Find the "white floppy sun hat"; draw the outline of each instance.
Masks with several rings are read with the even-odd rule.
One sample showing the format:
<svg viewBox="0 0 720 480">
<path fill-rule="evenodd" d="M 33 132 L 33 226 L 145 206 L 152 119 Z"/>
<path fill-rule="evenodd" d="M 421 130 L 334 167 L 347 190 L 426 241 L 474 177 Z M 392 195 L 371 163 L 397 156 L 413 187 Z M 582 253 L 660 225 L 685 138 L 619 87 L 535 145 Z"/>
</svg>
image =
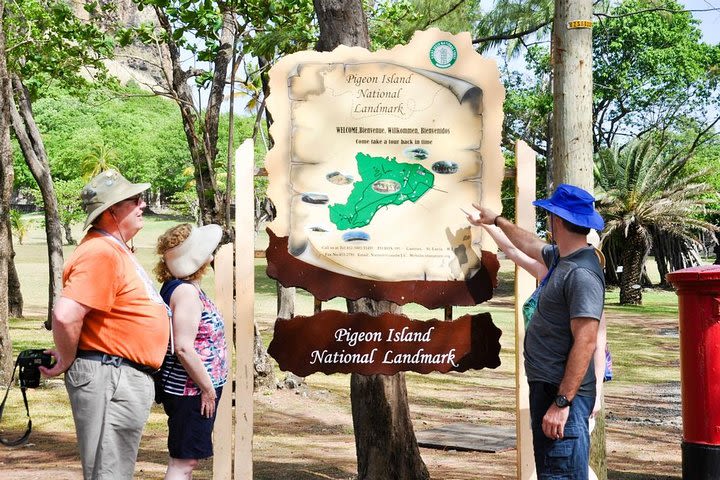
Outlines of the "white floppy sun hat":
<svg viewBox="0 0 720 480">
<path fill-rule="evenodd" d="M 213 224 L 209 224 L 201 227 L 193 227 L 188 237 L 180 244 L 168 250 L 163 254 L 163 258 L 166 265 L 171 274 L 176 278 L 180 279 L 185 278 L 195 273 L 204 265 L 209 262 L 222 237 L 222 229 L 219 225 Z"/>
</svg>

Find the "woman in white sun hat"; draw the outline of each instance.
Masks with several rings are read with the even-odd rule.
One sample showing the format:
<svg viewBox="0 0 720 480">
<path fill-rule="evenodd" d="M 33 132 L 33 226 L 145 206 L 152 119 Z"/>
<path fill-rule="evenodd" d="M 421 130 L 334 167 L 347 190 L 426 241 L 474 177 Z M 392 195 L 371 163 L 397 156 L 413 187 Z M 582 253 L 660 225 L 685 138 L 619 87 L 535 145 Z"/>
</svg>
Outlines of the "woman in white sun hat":
<svg viewBox="0 0 720 480">
<path fill-rule="evenodd" d="M 227 353 L 223 319 L 219 311 L 200 286 L 200 281 L 213 259 L 213 254 L 222 236 L 222 229 L 217 225 L 207 225 L 197 228 L 187 224 L 181 224 L 167 230 L 158 240 L 157 253 L 163 256 L 154 269 L 157 279 L 163 283 L 160 293 L 172 312 L 174 354 L 170 346 L 161 370 L 159 382 L 162 392 L 159 396 L 168 417 L 168 449 L 170 457 L 165 480 L 190 478 L 199 460 L 213 455 L 212 432 L 218 403 L 228 374 Z"/>
</svg>

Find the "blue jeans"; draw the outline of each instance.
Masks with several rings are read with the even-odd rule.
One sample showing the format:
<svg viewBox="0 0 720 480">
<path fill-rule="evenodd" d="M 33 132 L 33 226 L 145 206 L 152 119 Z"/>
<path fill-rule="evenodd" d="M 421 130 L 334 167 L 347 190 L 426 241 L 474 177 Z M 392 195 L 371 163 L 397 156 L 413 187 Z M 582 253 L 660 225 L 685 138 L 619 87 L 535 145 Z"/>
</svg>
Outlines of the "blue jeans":
<svg viewBox="0 0 720 480">
<path fill-rule="evenodd" d="M 557 395 L 558 387 L 552 384 L 541 382 L 529 382 L 530 398 L 530 410 L 533 438 L 534 453 L 538 480 L 558 480 L 562 479 L 583 480 L 588 480 L 590 438 L 589 437 L 588 420 L 594 404 L 594 397 L 585 397 L 577 395 L 573 400 L 570 408 L 569 417 L 564 428 L 564 437 L 558 440 L 548 439 L 542 431 L 542 421 L 545 414 Z"/>
</svg>

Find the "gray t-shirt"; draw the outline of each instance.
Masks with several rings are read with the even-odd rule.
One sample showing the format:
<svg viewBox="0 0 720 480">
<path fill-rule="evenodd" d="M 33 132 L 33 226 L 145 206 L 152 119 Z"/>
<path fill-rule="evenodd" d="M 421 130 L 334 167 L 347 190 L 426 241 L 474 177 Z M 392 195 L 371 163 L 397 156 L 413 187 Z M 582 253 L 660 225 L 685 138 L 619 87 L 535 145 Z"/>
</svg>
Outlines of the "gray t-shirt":
<svg viewBox="0 0 720 480">
<path fill-rule="evenodd" d="M 542 252 L 545 263 L 550 267 L 556 261 L 555 267 L 540 294 L 537 307 L 528 327 L 524 343 L 525 367 L 528 381 L 540 381 L 559 385 L 565 373 L 565 367 L 573 342 L 570 319 L 584 317 L 600 320 L 604 305 L 604 276 L 593 247 L 583 248 L 565 257 L 557 258 L 556 247 L 548 244 Z M 592 359 L 577 394 L 584 396 L 595 396 L 595 377 Z"/>
</svg>

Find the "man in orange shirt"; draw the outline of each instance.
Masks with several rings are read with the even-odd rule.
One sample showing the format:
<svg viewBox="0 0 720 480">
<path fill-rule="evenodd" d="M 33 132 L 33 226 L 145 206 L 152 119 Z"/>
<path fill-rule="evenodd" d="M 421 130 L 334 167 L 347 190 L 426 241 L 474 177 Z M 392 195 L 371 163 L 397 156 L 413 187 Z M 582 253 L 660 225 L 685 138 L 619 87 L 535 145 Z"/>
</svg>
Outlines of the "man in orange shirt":
<svg viewBox="0 0 720 480">
<path fill-rule="evenodd" d="M 45 376 L 55 376 L 65 372 L 65 382 L 71 403 L 85 479 L 132 479 L 141 436 L 154 398 L 154 385 L 150 374 L 161 366 L 168 344 L 170 323 L 167 309 L 149 277 L 127 245 L 143 226 L 143 192 L 149 188 L 149 184 L 132 184 L 116 171 L 108 170 L 97 175 L 82 189 L 81 196 L 84 209 L 88 216 L 84 227 L 92 226 L 65 266 L 63 274 L 63 290 L 53 309 L 53 335 L 56 348 L 49 351 L 58 361 L 51 369 L 40 368 Z"/>
</svg>

